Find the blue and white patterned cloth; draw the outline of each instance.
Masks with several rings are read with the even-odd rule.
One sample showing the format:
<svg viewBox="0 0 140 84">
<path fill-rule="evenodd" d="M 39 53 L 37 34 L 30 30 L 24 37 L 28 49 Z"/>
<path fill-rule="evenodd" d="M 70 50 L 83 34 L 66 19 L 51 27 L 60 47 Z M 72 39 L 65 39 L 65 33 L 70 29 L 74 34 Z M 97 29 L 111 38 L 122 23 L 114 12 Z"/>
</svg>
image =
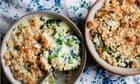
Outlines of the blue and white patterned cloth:
<svg viewBox="0 0 140 84">
<path fill-rule="evenodd" d="M 0 40 L 8 29 L 10 25 L 20 17 L 28 13 L 36 11 L 43 11 L 41 10 L 47 11 L 51 11 L 63 14 L 65 15 L 74 21 L 79 27 L 82 30 L 84 26 L 84 21 L 88 11 L 93 3 L 96 1 L 94 0 L 0 0 Z M 88 55 L 88 60 L 85 68 L 81 76 L 77 82 L 75 83 L 78 84 L 140 84 L 140 75 L 134 76 L 122 76 L 113 74 L 103 69 L 93 62 L 92 58 Z M 1 42 L 0 44 L 1 46 Z"/>
</svg>

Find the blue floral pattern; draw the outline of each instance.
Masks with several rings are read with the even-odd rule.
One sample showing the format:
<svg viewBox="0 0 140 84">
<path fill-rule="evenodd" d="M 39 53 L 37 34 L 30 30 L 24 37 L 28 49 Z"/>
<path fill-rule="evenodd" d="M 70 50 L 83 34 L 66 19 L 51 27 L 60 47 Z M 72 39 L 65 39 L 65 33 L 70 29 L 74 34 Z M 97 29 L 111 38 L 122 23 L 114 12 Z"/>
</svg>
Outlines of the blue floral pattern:
<svg viewBox="0 0 140 84">
<path fill-rule="evenodd" d="M 87 13 L 91 6 L 95 1 L 96 0 L 0 0 L 0 37 L 1 40 L 3 36 L 8 29 L 9 25 L 13 23 L 12 22 L 16 20 L 23 15 L 29 13 L 29 12 L 40 11 L 51 11 L 59 13 L 64 14 L 74 21 L 79 27 L 82 30 L 84 24 L 84 20 L 87 14 Z M 105 70 L 100 67 L 96 64 L 92 62 L 94 60 L 90 59 L 90 61 L 88 58 L 87 64 L 81 76 L 77 82 L 75 83 L 78 84 L 140 84 L 140 75 L 134 76 L 124 76 L 116 75 Z M 90 63 L 88 62 L 91 61 Z"/>
</svg>

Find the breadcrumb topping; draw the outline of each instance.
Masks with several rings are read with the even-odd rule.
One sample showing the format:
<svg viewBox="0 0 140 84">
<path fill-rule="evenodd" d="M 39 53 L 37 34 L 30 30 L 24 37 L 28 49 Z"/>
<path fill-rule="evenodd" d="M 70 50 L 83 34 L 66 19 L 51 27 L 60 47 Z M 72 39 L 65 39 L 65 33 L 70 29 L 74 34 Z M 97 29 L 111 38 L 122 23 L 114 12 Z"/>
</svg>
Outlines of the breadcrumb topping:
<svg viewBox="0 0 140 84">
<path fill-rule="evenodd" d="M 105 0 L 103 7 L 96 12 L 95 17 L 91 22 L 90 20 L 87 24 L 87 26 L 92 30 L 90 31 L 93 43 L 94 43 L 98 53 L 105 61 L 114 66 L 117 66 L 127 68 L 134 68 L 139 67 L 140 63 L 140 0 Z"/>
</svg>

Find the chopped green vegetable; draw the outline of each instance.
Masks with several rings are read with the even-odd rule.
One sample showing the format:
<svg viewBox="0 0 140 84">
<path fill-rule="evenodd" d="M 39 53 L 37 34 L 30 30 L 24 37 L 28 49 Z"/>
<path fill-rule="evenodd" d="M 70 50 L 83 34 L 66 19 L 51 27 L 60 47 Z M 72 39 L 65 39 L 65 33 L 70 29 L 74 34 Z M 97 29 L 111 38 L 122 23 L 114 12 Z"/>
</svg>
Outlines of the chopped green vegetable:
<svg viewBox="0 0 140 84">
<path fill-rule="evenodd" d="M 55 58 L 55 56 L 51 55 L 47 57 L 50 59 Z"/>
<path fill-rule="evenodd" d="M 63 31 L 59 33 L 59 38 L 56 40 L 61 41 L 64 39 L 64 31 Z"/>
<path fill-rule="evenodd" d="M 49 19 L 49 21 L 48 19 L 46 23 L 47 27 L 51 28 L 50 27 L 60 26 L 60 24 L 61 20 L 59 19 Z"/>
<path fill-rule="evenodd" d="M 117 52 L 116 49 L 108 47 L 109 46 L 106 46 L 101 36 L 99 36 L 100 45 L 101 49 L 102 47 L 104 52 L 105 51 L 109 53 L 113 53 Z"/>
<path fill-rule="evenodd" d="M 55 38 L 57 43 L 62 45 L 63 43 L 65 32 L 63 31 L 58 33 L 57 32 L 54 36 L 54 40 Z"/>
<path fill-rule="evenodd" d="M 54 74 L 50 74 L 47 79 L 49 84 L 54 84 L 55 80 L 56 80 Z"/>
<path fill-rule="evenodd" d="M 99 36 L 100 47 L 104 49 L 105 51 L 106 49 L 105 48 L 105 44 L 101 36 Z"/>
<path fill-rule="evenodd" d="M 105 47 L 104 43 L 102 39 L 100 39 L 100 47 L 104 48 Z"/>
<path fill-rule="evenodd" d="M 76 43 L 72 40 L 68 40 L 66 43 L 66 45 L 71 46 L 72 46 Z"/>
<path fill-rule="evenodd" d="M 59 54 L 57 53 L 56 52 L 55 57 L 59 57 Z"/>
<path fill-rule="evenodd" d="M 74 63 L 73 59 L 70 59 L 69 62 L 71 64 L 73 64 Z"/>
<path fill-rule="evenodd" d="M 80 44 L 80 43 L 79 39 L 75 36 L 71 36 L 71 37 L 66 38 L 65 44 L 71 47 L 72 46 L 76 44 Z"/>
<path fill-rule="evenodd" d="M 105 51 L 109 53 L 109 54 L 112 53 L 116 53 L 118 51 L 116 49 L 105 46 L 103 49 L 103 51 Z"/>
<path fill-rule="evenodd" d="M 65 57 L 66 53 L 64 53 L 60 56 Z"/>
<path fill-rule="evenodd" d="M 25 23 L 24 23 L 22 23 L 18 25 L 18 29 L 21 31 L 23 31 L 21 30 L 27 26 Z"/>
<path fill-rule="evenodd" d="M 52 36 L 54 37 L 57 33 L 56 27 L 55 29 L 54 27 Z"/>
<path fill-rule="evenodd" d="M 80 43 L 79 39 L 77 39 L 79 38 L 73 35 L 72 38 L 74 41 L 75 39 L 75 43 L 78 44 Z"/>
</svg>

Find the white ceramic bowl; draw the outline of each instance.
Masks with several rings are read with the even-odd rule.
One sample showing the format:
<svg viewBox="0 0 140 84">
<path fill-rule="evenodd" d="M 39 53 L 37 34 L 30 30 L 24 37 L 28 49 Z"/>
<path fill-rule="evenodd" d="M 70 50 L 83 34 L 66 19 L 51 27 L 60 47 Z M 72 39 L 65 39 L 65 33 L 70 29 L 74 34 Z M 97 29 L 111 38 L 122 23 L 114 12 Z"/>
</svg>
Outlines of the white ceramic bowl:
<svg viewBox="0 0 140 84">
<path fill-rule="evenodd" d="M 96 62 L 101 66 L 107 70 L 114 73 L 122 75 L 135 75 L 140 74 L 140 67 L 138 68 L 131 68 L 133 69 L 129 68 L 124 68 L 113 66 L 109 64 L 98 55 L 100 54 L 97 53 L 94 45 L 90 39 L 90 32 L 89 34 L 90 28 L 87 27 L 87 22 L 93 20 L 96 12 L 98 11 L 96 10 L 98 10 L 103 6 L 104 2 L 104 0 L 97 0 L 93 5 L 90 10 L 87 16 L 85 26 L 85 33 L 84 31 L 85 35 L 85 38 L 87 47 L 91 55 Z"/>
<path fill-rule="evenodd" d="M 81 62 L 81 66 L 72 74 L 72 78 L 68 83 L 64 82 L 62 83 L 65 84 L 72 84 L 78 79 L 84 68 L 86 61 L 86 53 L 84 43 L 83 37 L 80 31 L 76 25 L 70 20 L 66 17 L 59 14 L 58 14 L 51 12 L 36 12 L 32 13 L 25 15 L 18 19 L 15 23 L 10 26 L 9 30 L 6 34 L 2 42 L 1 52 L 0 54 L 1 58 L 1 62 L 3 70 L 9 80 L 12 84 L 21 84 L 21 81 L 14 80 L 16 79 L 14 78 L 12 73 L 11 72 L 9 67 L 7 66 L 5 66 L 5 61 L 3 57 L 3 56 L 5 52 L 7 47 L 6 46 L 6 42 L 9 38 L 10 35 L 12 31 L 21 21 L 25 20 L 30 17 L 35 16 L 47 16 L 57 18 L 62 20 L 65 21 L 79 38 L 80 39 L 82 44 L 81 45 L 81 58 L 82 58 Z M 61 75 L 60 78 L 62 77 Z M 59 84 L 59 82 L 57 83 Z"/>
</svg>

